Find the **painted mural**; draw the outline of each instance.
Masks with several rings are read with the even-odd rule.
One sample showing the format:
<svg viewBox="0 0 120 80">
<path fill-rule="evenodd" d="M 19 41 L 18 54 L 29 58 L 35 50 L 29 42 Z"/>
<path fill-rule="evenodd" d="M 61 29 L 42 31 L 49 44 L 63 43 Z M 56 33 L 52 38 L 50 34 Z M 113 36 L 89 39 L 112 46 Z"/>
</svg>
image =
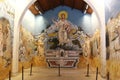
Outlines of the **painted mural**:
<svg viewBox="0 0 120 80">
<path fill-rule="evenodd" d="M 77 67 L 77 64 L 81 64 L 79 62 L 80 55 L 84 55 L 82 56 L 86 59 L 86 63 L 90 63 L 90 59 L 93 58 L 91 59 L 98 57 L 100 55 L 100 36 L 98 28 L 97 30 L 96 30 L 94 35 L 89 35 L 79 27 L 68 20 L 68 15 L 67 11 L 60 11 L 58 14 L 58 18 L 56 19 L 52 19 L 52 24 L 47 26 L 47 28 L 43 30 L 40 34 L 36 35 L 33 34 L 28 31 L 23 27 L 22 26 L 20 32 L 21 30 L 20 50 L 20 54 L 19 58 L 20 62 L 23 62 L 32 61 L 34 64 L 35 65 L 41 66 L 46 65 L 46 60 L 49 67 L 58 67 L 59 65 L 62 67 Z M 31 55 L 35 55 L 33 56 L 31 58 Z M 96 63 L 97 65 L 97 60 Z"/>
<path fill-rule="evenodd" d="M 30 61 L 28 60 L 32 58 L 31 57 L 34 52 L 33 53 L 34 49 L 34 39 L 31 33 L 26 30 L 26 29 L 21 26 L 20 29 L 20 50 L 19 48 L 20 52 L 20 56 L 18 57 L 20 57 L 20 61 Z M 29 57 L 29 58 L 28 59 L 28 57 Z"/>
<path fill-rule="evenodd" d="M 110 74 L 110 79 L 113 80 L 118 80 L 120 77 L 120 61 L 119 63 L 120 57 L 120 14 L 117 14 L 119 15 L 115 18 L 112 18 L 108 24 L 107 25 L 107 33 L 106 38 L 107 36 L 107 42 L 106 40 L 107 44 L 107 59 L 108 65 L 107 70 Z"/>
<path fill-rule="evenodd" d="M 53 19 L 53 24 L 46 29 L 45 29 L 41 35 L 43 36 L 42 40 L 44 43 L 44 48 L 46 60 L 48 62 L 48 66 L 51 67 L 58 67 L 60 65 L 62 67 L 76 67 L 77 64 L 75 63 L 79 62 L 79 58 L 82 53 L 86 59 L 89 59 L 91 55 L 92 56 L 96 57 L 99 53 L 99 47 L 98 45 L 100 44 L 99 37 L 99 30 L 97 30 L 95 34 L 94 36 L 93 34 L 94 38 L 89 36 L 90 35 L 85 34 L 84 31 L 83 31 L 77 26 L 73 24 L 69 21 L 67 20 L 68 14 L 66 11 L 63 11 L 59 12 L 58 16 L 59 18 L 57 20 Z M 92 47 L 94 48 L 91 48 Z"/>
<path fill-rule="evenodd" d="M 66 19 L 67 13 L 64 13 L 64 11 L 62 15 L 61 13 L 60 20 L 57 20 L 59 21 L 53 19 L 53 23 L 55 24 L 53 24 L 48 28 L 45 30 L 45 36 L 48 37 L 48 45 L 50 46 L 46 46 L 46 49 L 55 49 L 60 48 L 64 49 L 68 50 L 66 49 L 71 50 L 69 49 L 77 50 L 81 48 L 81 47 L 80 43 L 75 45 L 75 43 L 79 42 L 78 39 L 78 34 L 80 34 L 80 33 L 77 26 L 72 24 L 72 23 L 67 20 Z"/>
<path fill-rule="evenodd" d="M 68 14 L 66 11 L 62 11 L 58 14 L 59 18 L 58 20 L 53 19 L 53 24 L 46 29 L 45 29 L 41 35 L 42 36 L 44 37 L 40 39 L 44 42 L 44 48 L 46 60 L 48 62 L 48 66 L 51 67 L 58 67 L 59 63 L 61 67 L 75 67 L 75 66 L 78 61 L 79 55 L 81 52 L 81 44 L 79 40 L 79 36 L 77 36 L 81 34 L 81 33 L 76 25 L 74 25 L 69 21 L 67 20 Z M 71 59 L 69 59 L 70 57 L 71 55 Z"/>
<path fill-rule="evenodd" d="M 19 54 L 19 62 L 23 64 L 21 65 L 24 65 L 25 68 L 29 68 L 31 63 L 35 66 L 45 66 L 46 64 L 44 54 L 44 45 L 42 40 L 43 38 L 43 36 L 41 35 L 34 36 L 31 32 L 28 31 L 23 27 L 21 25 L 20 30 L 20 44 L 19 51 L 20 49 Z"/>
<path fill-rule="evenodd" d="M 2 59 L 2 61 L 0 63 L 4 64 L 2 65 L 4 66 L 8 66 L 11 62 L 12 46 L 12 42 L 11 31 L 10 24 L 8 20 L 4 18 L 0 18 L 0 56 Z"/>
<path fill-rule="evenodd" d="M 76 25 L 72 24 L 71 22 L 67 20 L 68 16 L 68 13 L 65 11 L 60 11 L 58 14 L 58 19 L 52 19 L 53 24 L 52 24 L 49 26 L 44 30 L 42 32 L 40 35 L 36 35 L 35 38 L 36 43 L 35 44 L 37 45 L 36 52 L 42 57 L 46 58 L 46 60 L 48 64 L 49 67 L 58 67 L 60 65 L 62 67 L 76 67 L 79 62 L 80 55 L 83 55 L 86 60 L 86 63 L 91 63 L 89 62 L 91 58 L 95 58 L 99 56 L 100 54 L 100 36 L 98 28 L 97 30 L 96 30 L 94 35 L 92 35 L 92 36 L 85 33 L 81 28 Z M 96 62 L 96 67 L 97 65 L 97 60 Z"/>
<path fill-rule="evenodd" d="M 1 71 L 0 76 L 0 80 L 4 80 L 8 75 L 10 69 L 11 71 L 12 56 L 12 51 L 13 47 L 12 49 L 13 38 L 13 34 L 14 20 L 14 12 L 15 12 L 14 8 L 9 1 L 10 0 L 1 0 L 0 3 L 0 73 Z"/>
</svg>

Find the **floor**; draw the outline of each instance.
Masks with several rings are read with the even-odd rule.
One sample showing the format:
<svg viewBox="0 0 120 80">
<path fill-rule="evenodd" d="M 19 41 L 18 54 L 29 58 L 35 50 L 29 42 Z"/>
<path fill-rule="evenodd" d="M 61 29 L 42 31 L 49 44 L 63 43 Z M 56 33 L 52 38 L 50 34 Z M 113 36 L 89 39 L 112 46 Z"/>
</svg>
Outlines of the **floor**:
<svg viewBox="0 0 120 80">
<path fill-rule="evenodd" d="M 90 70 L 89 75 L 89 77 L 86 77 L 86 69 L 84 68 L 85 69 L 70 68 L 64 68 L 60 69 L 60 74 L 61 74 L 59 77 L 58 72 L 59 69 L 57 68 L 53 68 L 39 67 L 33 67 L 32 71 L 32 75 L 30 77 L 30 69 L 24 69 L 24 80 L 96 80 L 96 75 L 96 71 L 94 71 Z M 20 73 L 16 76 L 11 78 L 11 80 L 22 80 L 22 74 Z M 101 78 L 99 74 L 98 77 L 98 79 L 97 80 L 106 80 L 102 78 Z M 5 79 L 8 80 L 10 79 Z"/>
</svg>

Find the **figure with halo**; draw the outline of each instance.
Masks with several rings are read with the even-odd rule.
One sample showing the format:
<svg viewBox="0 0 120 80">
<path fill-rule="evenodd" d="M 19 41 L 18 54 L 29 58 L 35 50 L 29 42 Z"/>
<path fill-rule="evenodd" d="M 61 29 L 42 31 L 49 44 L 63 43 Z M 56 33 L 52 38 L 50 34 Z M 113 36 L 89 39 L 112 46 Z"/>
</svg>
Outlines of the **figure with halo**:
<svg viewBox="0 0 120 80">
<path fill-rule="evenodd" d="M 61 13 L 60 11 L 58 15 L 59 19 L 57 22 L 57 20 L 53 20 L 53 24 L 54 22 L 55 24 L 58 29 L 58 33 L 59 45 L 63 45 L 64 43 L 68 43 L 69 42 L 68 33 L 70 30 L 70 22 L 67 20 L 68 14 L 66 11 L 61 11 Z"/>
</svg>

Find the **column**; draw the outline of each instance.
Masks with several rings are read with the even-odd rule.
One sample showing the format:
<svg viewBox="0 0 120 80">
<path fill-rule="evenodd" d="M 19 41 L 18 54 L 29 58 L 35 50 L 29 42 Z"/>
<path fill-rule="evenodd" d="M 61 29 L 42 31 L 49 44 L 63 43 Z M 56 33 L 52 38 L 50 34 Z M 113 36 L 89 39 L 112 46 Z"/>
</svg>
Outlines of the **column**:
<svg viewBox="0 0 120 80">
<path fill-rule="evenodd" d="M 101 57 L 100 55 L 101 61 L 101 68 L 100 73 L 101 71 L 101 76 L 104 77 L 106 76 L 106 28 L 105 27 L 101 27 L 100 37 L 101 39 L 100 38 L 101 42 L 101 50 L 100 48 L 101 54 L 100 52 Z"/>
<path fill-rule="evenodd" d="M 13 43 L 13 47 L 12 60 L 12 71 L 13 75 L 16 75 L 18 72 L 19 64 L 18 66 L 19 62 L 18 59 L 19 61 L 19 26 L 14 26 L 14 34 Z"/>
<path fill-rule="evenodd" d="M 101 71 L 101 76 L 105 77 L 106 75 L 106 35 L 105 37 L 106 33 L 105 29 L 106 31 L 105 22 L 105 8 L 104 1 L 106 0 L 83 0 L 86 1 L 90 6 L 90 8 L 91 6 L 94 11 L 95 12 L 100 24 L 100 44 L 101 42 L 100 46 L 101 48 L 100 53 L 101 57 L 100 55 L 101 64 L 101 68 L 100 73 Z"/>
<path fill-rule="evenodd" d="M 12 74 L 14 75 L 18 73 L 19 64 L 19 60 L 18 62 L 19 58 L 19 36 L 20 38 L 19 34 L 20 30 L 20 26 L 22 19 L 23 18 L 26 11 L 30 6 L 31 5 L 37 0 L 14 0 L 16 1 L 15 4 L 16 2 L 15 7 L 15 11 L 14 26 L 14 33 L 13 42 L 13 46 L 12 61 Z M 22 7 L 21 5 L 22 3 Z"/>
<path fill-rule="evenodd" d="M 102 4 L 101 4 L 102 8 L 101 6 L 102 10 L 101 9 L 102 13 L 100 11 L 99 14 L 101 18 L 100 19 L 101 24 L 100 31 L 100 36 L 101 40 L 100 38 L 101 46 L 100 44 L 101 47 L 101 51 L 100 49 L 101 52 L 100 53 L 101 57 L 100 55 L 101 61 L 101 71 L 100 72 L 102 77 L 106 77 L 106 71 L 107 67 L 106 62 L 106 32 L 105 19 L 105 8 L 104 4 Z M 104 0 L 100 0 L 102 1 L 102 3 L 104 3 Z"/>
</svg>

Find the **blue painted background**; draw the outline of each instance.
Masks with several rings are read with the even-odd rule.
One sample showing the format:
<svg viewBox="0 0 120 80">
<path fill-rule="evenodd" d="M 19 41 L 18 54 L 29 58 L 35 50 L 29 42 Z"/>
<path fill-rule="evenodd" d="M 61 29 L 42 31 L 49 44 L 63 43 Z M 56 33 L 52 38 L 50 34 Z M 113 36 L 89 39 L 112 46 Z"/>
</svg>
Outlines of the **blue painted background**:
<svg viewBox="0 0 120 80">
<path fill-rule="evenodd" d="M 120 13 L 120 0 L 105 0 L 105 16 L 106 24 L 110 18 L 115 17 L 119 14 L 117 13 Z"/>
<path fill-rule="evenodd" d="M 36 16 L 35 19 L 35 32 L 33 33 L 38 34 L 49 25 L 53 24 L 52 21 L 53 18 L 58 19 L 58 13 L 63 10 L 67 11 L 68 13 L 68 20 L 72 22 L 74 24 L 82 28 L 86 33 L 91 34 L 95 31 L 94 30 L 92 27 L 91 19 L 91 15 L 89 14 L 84 14 L 80 11 L 75 9 L 71 9 L 70 7 L 64 6 L 60 6 L 52 10 L 50 10 L 41 15 Z"/>
</svg>

